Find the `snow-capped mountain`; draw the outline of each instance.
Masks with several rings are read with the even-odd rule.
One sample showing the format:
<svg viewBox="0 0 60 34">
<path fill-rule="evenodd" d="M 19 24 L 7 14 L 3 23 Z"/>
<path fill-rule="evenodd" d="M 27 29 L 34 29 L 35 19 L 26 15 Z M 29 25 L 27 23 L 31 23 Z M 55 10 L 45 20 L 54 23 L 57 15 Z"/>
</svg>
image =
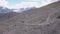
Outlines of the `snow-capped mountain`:
<svg viewBox="0 0 60 34">
<path fill-rule="evenodd" d="M 28 7 L 24 8 L 25 7 L 18 9 L 13 9 L 13 12 L 19 12 L 17 13 L 25 12 L 31 10 L 36 9 L 36 7 Z"/>
<path fill-rule="evenodd" d="M 34 9 L 36 9 L 36 7 L 27 7 L 25 8 L 20 8 L 20 11 L 26 11 Z"/>
<path fill-rule="evenodd" d="M 15 12 L 19 13 L 31 10 L 36 9 L 36 7 L 29 7 L 23 8 L 25 7 L 18 9 L 11 9 L 4 7 L 0 7 L 0 14 L 5 13 Z"/>
<path fill-rule="evenodd" d="M 8 8 L 0 7 L 0 13 L 9 13 L 14 11 Z"/>
</svg>

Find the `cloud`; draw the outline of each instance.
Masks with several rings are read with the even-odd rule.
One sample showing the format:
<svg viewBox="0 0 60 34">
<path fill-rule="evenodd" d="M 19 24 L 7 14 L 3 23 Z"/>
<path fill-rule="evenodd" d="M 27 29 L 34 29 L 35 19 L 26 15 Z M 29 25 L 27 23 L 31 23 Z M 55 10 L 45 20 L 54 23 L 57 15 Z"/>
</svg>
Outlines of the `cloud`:
<svg viewBox="0 0 60 34">
<path fill-rule="evenodd" d="M 0 0 L 0 6 L 8 7 L 6 6 L 8 6 L 8 2 L 5 0 Z"/>
<path fill-rule="evenodd" d="M 0 0 L 0 6 L 2 6 L 10 8 L 17 8 L 18 9 L 24 7 L 24 8 L 28 7 L 32 7 L 33 6 L 37 7 L 37 8 L 48 4 L 59 0 L 27 0 L 21 3 L 16 4 L 12 6 L 10 5 L 9 7 L 9 2 L 6 0 Z M 29 3 L 29 1 L 30 1 L 30 2 Z"/>
<path fill-rule="evenodd" d="M 13 8 L 17 8 L 17 9 L 21 8 L 25 7 L 23 8 L 30 7 L 34 6 L 38 8 L 39 8 L 39 7 L 47 5 L 53 2 L 59 1 L 57 0 L 33 0 L 31 1 L 29 0 L 30 2 L 27 1 L 17 4 L 11 7 Z"/>
<path fill-rule="evenodd" d="M 22 8 L 25 7 L 23 8 L 30 7 L 34 7 L 32 6 L 39 7 L 39 4 L 36 2 L 23 2 L 18 4 L 17 4 L 11 7 L 14 8 Z"/>
</svg>

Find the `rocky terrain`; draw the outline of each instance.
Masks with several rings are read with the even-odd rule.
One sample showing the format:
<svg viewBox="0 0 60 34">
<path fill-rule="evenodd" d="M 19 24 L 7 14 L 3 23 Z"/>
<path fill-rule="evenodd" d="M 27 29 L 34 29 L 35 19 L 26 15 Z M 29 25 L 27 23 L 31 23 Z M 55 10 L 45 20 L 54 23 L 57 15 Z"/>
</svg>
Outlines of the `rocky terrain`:
<svg viewBox="0 0 60 34">
<path fill-rule="evenodd" d="M 15 16 L 4 21 L 0 22 L 0 34 L 60 34 L 60 1 L 53 3 L 48 5 L 34 10 L 29 10 L 31 11 L 21 13 Z"/>
</svg>

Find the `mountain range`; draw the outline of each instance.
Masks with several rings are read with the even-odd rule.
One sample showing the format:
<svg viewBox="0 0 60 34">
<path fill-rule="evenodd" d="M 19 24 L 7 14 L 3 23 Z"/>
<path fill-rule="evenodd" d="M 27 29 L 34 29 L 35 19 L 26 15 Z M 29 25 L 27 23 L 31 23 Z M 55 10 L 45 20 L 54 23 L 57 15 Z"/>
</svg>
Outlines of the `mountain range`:
<svg viewBox="0 0 60 34">
<path fill-rule="evenodd" d="M 21 11 L 22 12 L 32 10 L 37 8 L 35 7 L 29 7 L 17 9 L 10 9 L 5 7 L 4 9 L 4 7 L 0 7 L 0 13 L 5 13 L 16 12 L 14 11 L 19 12 Z M 17 10 L 18 10 L 19 11 L 17 11 Z"/>
<path fill-rule="evenodd" d="M 5 7 L 4 9 L 4 7 L 0 7 L 0 21 L 3 21 L 10 18 L 14 17 L 22 12 L 25 12 L 30 10 L 37 9 L 34 7 L 30 7 L 17 9 L 10 9 Z M 15 10 L 19 10 L 17 11 L 15 13 Z"/>
</svg>

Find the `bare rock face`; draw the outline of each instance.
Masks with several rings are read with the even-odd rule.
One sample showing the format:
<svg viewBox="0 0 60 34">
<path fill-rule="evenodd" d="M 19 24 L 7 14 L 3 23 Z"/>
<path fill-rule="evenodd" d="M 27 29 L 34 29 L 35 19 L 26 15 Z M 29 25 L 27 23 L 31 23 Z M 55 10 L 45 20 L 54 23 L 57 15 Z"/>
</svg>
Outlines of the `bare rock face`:
<svg viewBox="0 0 60 34">
<path fill-rule="evenodd" d="M 0 34 L 60 34 L 60 2 L 57 2 L 53 3 L 49 5 L 43 7 L 30 11 L 22 13 L 14 17 L 2 22 L 0 22 Z"/>
</svg>

